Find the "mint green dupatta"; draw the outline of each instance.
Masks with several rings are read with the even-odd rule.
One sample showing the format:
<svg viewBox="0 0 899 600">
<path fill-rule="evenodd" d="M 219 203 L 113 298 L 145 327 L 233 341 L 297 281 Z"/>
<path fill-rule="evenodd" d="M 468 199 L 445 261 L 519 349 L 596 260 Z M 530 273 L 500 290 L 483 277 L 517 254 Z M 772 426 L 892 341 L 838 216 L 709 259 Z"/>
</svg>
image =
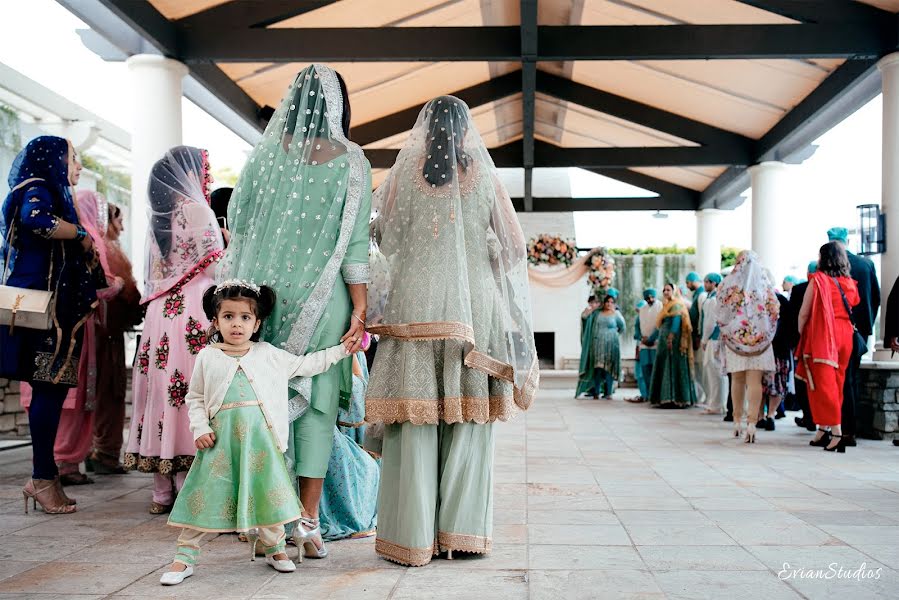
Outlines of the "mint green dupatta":
<svg viewBox="0 0 899 600">
<path fill-rule="evenodd" d="M 276 309 L 264 325 L 262 339 L 298 355 L 334 344 L 334 331 L 347 331 L 351 306 L 345 284 L 368 282 L 368 226 L 371 209 L 371 172 L 360 147 L 346 139 L 342 127 L 343 101 L 336 72 L 318 63 L 300 71 L 267 127 L 261 142 L 255 147 L 235 187 L 228 213 L 232 238 L 219 276 L 248 279 L 273 288 L 278 296 Z M 334 400 L 332 393 L 314 395 L 310 377 L 291 380 L 290 420 L 295 421 L 310 405 L 328 413 Z M 348 401 L 352 390 L 351 361 L 343 361 L 331 369 L 339 371 L 339 396 Z"/>
</svg>

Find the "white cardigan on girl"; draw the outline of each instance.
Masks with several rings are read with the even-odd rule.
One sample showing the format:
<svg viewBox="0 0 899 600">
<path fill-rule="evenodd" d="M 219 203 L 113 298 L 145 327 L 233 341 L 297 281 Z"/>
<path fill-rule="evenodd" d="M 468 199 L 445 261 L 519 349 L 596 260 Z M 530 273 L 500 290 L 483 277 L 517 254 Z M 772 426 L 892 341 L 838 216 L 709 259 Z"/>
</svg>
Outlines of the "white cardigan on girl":
<svg viewBox="0 0 899 600">
<path fill-rule="evenodd" d="M 200 351 L 197 357 L 186 398 L 190 427 L 195 439 L 213 432 L 209 423 L 221 408 L 226 393 L 239 368 L 243 369 L 264 413 L 268 427 L 274 431 L 279 450 L 286 452 L 289 426 L 288 419 L 288 380 L 293 377 L 309 377 L 323 373 L 340 360 L 348 357 L 342 344 L 303 356 L 298 356 L 277 348 L 266 342 L 256 342 L 242 357 L 230 357 L 217 347 L 209 346 Z"/>
</svg>

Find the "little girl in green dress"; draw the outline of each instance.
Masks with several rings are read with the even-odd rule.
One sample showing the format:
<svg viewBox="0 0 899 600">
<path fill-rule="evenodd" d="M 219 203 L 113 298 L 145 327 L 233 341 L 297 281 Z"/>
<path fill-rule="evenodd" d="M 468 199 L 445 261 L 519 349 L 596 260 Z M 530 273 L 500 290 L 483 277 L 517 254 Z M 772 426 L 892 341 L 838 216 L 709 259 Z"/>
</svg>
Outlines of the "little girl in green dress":
<svg viewBox="0 0 899 600">
<path fill-rule="evenodd" d="M 183 527 L 173 565 L 160 579 L 161 585 L 177 585 L 192 574 L 199 555 L 200 542 L 207 533 L 247 532 L 254 558 L 257 540 L 264 546 L 267 564 L 280 572 L 293 572 L 296 568 L 285 552 L 285 524 L 300 519 L 302 509 L 283 456 L 288 440 L 288 379 L 300 376 L 310 377 L 322 373 L 348 354 L 343 344 L 304 356 L 297 356 L 258 340 L 260 327 L 275 305 L 275 293 L 271 288 L 237 280 L 230 280 L 207 290 L 203 297 L 203 308 L 212 323 L 210 339 L 216 342 L 199 352 L 186 398 L 190 423 L 198 452 L 169 518 L 169 525 Z"/>
</svg>

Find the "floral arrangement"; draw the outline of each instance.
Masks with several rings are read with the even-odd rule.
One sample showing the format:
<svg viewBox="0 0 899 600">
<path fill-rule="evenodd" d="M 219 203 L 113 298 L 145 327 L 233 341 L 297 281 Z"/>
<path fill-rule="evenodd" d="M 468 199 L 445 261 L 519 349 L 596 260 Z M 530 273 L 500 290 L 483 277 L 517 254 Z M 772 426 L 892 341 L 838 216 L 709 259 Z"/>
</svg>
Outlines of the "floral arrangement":
<svg viewBox="0 0 899 600">
<path fill-rule="evenodd" d="M 576 257 L 576 245 L 573 239 L 564 239 L 560 236 L 554 236 L 547 234 L 542 234 L 531 239 L 528 244 L 528 263 L 534 265 L 557 265 L 570 266 Z"/>
<path fill-rule="evenodd" d="M 588 270 L 587 281 L 592 293 L 598 297 L 603 298 L 611 287 L 615 272 L 615 265 L 614 261 L 604 248 L 600 247 L 591 251 L 586 262 Z"/>
</svg>

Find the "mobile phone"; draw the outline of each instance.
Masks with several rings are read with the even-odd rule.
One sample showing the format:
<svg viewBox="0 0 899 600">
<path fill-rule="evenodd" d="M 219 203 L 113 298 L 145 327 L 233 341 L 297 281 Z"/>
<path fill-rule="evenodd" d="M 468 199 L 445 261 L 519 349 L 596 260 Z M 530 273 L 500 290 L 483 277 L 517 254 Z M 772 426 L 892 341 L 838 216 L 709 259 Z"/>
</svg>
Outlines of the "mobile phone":
<svg viewBox="0 0 899 600">
<path fill-rule="evenodd" d="M 227 229 L 227 217 L 217 217 L 218 224 L 219 224 L 221 229 Z"/>
</svg>

